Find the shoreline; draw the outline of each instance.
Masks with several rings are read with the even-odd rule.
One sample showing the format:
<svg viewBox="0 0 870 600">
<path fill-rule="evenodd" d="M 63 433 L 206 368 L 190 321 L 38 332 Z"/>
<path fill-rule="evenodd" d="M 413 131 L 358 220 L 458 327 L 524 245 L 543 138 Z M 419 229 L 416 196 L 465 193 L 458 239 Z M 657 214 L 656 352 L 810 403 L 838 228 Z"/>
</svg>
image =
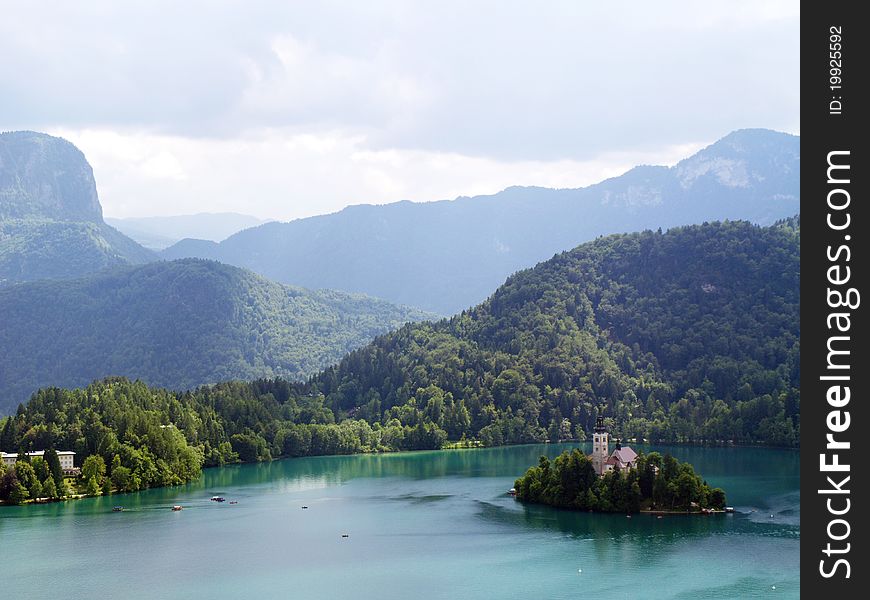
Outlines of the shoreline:
<svg viewBox="0 0 870 600">
<path fill-rule="evenodd" d="M 408 453 L 474 450 L 481 450 L 522 446 L 529 445 L 574 445 L 590 443 L 592 441 L 565 441 L 555 442 L 532 442 L 521 444 L 504 444 L 496 446 L 469 445 L 475 443 L 469 440 L 461 445 L 453 445 L 459 442 L 446 443 L 444 447 L 437 449 L 382 451 L 359 452 L 350 454 L 291 456 L 285 456 L 274 458 L 269 461 L 256 461 L 229 463 L 202 467 L 199 478 L 206 469 L 229 467 L 303 458 L 338 457 L 345 457 L 367 455 L 392 455 Z M 0 508 L 8 506 L 26 506 L 34 504 L 49 504 L 81 499 L 134 493 L 151 489 L 171 488 L 186 485 L 197 480 L 193 479 L 174 485 L 158 486 L 132 491 L 114 491 L 109 494 L 89 495 L 81 493 L 55 499 L 29 499 L 19 505 L 0 501 Z M 739 444 L 735 443 L 727 444 L 706 444 L 683 442 L 658 443 L 642 442 L 646 446 L 662 445 L 667 446 L 704 448 L 712 447 L 719 448 L 750 448 L 799 451 L 798 447 Z M 663 511 L 657 512 L 642 510 L 639 514 L 654 514 L 664 516 L 668 514 L 680 515 L 705 514 L 700 512 L 672 511 Z M 617 513 L 601 513 L 605 514 L 619 514 Z"/>
</svg>

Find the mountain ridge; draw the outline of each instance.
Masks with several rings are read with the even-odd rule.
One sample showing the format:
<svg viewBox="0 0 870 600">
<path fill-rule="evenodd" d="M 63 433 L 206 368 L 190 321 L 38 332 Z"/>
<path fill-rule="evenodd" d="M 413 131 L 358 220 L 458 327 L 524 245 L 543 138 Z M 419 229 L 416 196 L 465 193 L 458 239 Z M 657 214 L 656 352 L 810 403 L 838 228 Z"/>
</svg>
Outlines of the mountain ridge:
<svg viewBox="0 0 870 600">
<path fill-rule="evenodd" d="M 82 152 L 71 143 L 63 139 L 32 131 L 0 133 L 0 286 L 45 278 L 62 279 L 72 278 L 109 267 L 144 263 L 156 259 L 156 255 L 104 222 L 92 168 Z"/>
<path fill-rule="evenodd" d="M 570 189 L 512 186 L 496 194 L 420 203 L 403 201 L 382 205 L 353 205 L 334 213 L 281 223 L 274 222 L 243 230 L 216 244 L 187 239 L 161 252 L 163 258 L 199 257 L 210 258 L 248 268 L 275 280 L 317 288 L 347 289 L 449 315 L 481 301 L 512 273 L 600 235 L 729 219 L 744 219 L 765 225 L 799 212 L 799 136 L 758 129 L 736 131 L 671 167 L 638 166 L 621 175 L 584 188 Z"/>
</svg>

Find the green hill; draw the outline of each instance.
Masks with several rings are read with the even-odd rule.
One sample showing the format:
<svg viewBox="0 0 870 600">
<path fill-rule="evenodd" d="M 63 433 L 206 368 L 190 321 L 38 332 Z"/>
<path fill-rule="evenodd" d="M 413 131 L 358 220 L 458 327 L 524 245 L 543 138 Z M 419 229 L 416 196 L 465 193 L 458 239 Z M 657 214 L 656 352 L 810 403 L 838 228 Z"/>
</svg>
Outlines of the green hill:
<svg viewBox="0 0 870 600">
<path fill-rule="evenodd" d="M 76 277 L 108 267 L 148 262 L 156 258 L 153 253 L 104 223 L 92 170 L 82 153 L 73 145 L 65 140 L 35 132 L 23 131 L 0 133 L 0 285 L 46 278 L 59 279 Z"/>
<path fill-rule="evenodd" d="M 325 290 L 313 291 L 276 284 L 245 270 L 209 261 L 191 259 L 121 268 L 70 281 L 43 281 L 0 287 L 0 314 L 4 315 L 0 335 L 0 413 L 9 412 L 40 386 L 80 386 L 110 374 L 142 379 L 151 384 L 181 389 L 223 380 L 281 376 L 292 379 L 306 378 L 378 335 L 407 322 L 430 315 L 363 296 Z"/>
<path fill-rule="evenodd" d="M 193 477 L 199 470 L 177 460 L 193 446 L 204 465 L 274 457 L 440 447 L 446 439 L 477 438 L 487 445 L 585 437 L 600 412 L 611 432 L 620 437 L 642 437 L 655 441 L 725 441 L 795 445 L 799 438 L 799 219 L 764 228 L 738 221 L 600 238 L 515 275 L 478 307 L 441 322 L 409 324 L 378 338 L 304 384 L 277 379 L 227 383 L 174 393 L 112 378 L 79 390 L 43 389 L 0 428 L 0 445 L 7 452 L 26 447 L 71 447 L 82 457 L 99 453 L 108 465 L 115 457 L 134 474 L 131 485 L 157 485 Z M 264 314 L 235 295 L 213 295 L 222 285 L 200 285 L 196 280 L 221 281 L 238 271 L 212 262 L 171 263 L 168 278 L 138 276 L 140 286 L 102 284 L 102 296 L 114 297 L 114 306 L 149 302 L 155 294 L 207 314 Z M 148 309 L 150 326 L 114 317 L 108 329 L 124 343 L 102 336 L 106 356 L 134 343 L 143 327 L 175 341 L 173 346 L 149 345 L 151 360 L 183 363 L 196 310 L 167 323 L 157 309 Z M 67 331 L 46 327 L 54 336 L 39 343 L 55 356 L 81 354 Z M 234 327 L 221 327 L 207 343 L 210 349 L 233 337 Z M 70 294 L 64 301 L 71 306 L 89 298 Z M 149 274 L 162 265 L 151 265 L 128 272 Z M 207 269 L 209 277 L 186 276 Z"/>
<path fill-rule="evenodd" d="M 312 385 L 338 414 L 399 419 L 403 424 L 428 419 L 447 431 L 450 438 L 478 437 L 488 444 L 527 442 L 564 437 L 583 437 L 602 409 L 616 435 L 664 441 L 711 441 L 762 442 L 787 446 L 799 443 L 799 232 L 786 221 L 766 229 L 743 222 L 726 222 L 601 238 L 514 275 L 483 304 L 443 322 L 408 325 L 355 352 L 316 378 Z"/>
</svg>

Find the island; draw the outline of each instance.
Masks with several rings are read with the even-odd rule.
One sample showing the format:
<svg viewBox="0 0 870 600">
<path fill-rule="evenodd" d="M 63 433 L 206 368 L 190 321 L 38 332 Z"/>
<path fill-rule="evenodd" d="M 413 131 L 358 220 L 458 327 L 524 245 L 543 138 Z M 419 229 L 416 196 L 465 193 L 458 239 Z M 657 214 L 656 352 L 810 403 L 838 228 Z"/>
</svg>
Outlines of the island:
<svg viewBox="0 0 870 600">
<path fill-rule="evenodd" d="M 564 452 L 552 461 L 544 456 L 515 482 L 514 495 L 521 501 L 568 509 L 601 512 L 623 512 L 629 514 L 641 512 L 682 514 L 724 512 L 726 503 L 725 492 L 720 488 L 711 488 L 695 471 L 691 464 L 682 462 L 667 454 L 663 455 L 657 452 L 639 453 L 617 441 L 613 453 L 609 452 L 609 435 L 600 416 L 593 435 L 593 452 L 589 456 L 577 449 Z"/>
</svg>

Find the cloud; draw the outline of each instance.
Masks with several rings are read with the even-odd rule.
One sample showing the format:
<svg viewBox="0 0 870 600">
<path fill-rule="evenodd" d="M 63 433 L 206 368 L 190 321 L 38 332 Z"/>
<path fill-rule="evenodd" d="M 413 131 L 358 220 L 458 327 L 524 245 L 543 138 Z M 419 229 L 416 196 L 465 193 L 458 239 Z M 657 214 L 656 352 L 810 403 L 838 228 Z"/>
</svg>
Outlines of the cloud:
<svg viewBox="0 0 870 600">
<path fill-rule="evenodd" d="M 291 219 L 339 210 L 348 204 L 389 202 L 404 199 L 423 201 L 449 199 L 462 195 L 491 194 L 513 185 L 540 185 L 559 188 L 583 186 L 620 174 L 636 164 L 665 162 L 671 164 L 700 148 L 701 143 L 662 148 L 653 153 L 633 152 L 608 153 L 591 160 L 528 161 L 503 161 L 489 158 L 423 150 L 371 150 L 365 137 L 330 133 L 318 135 L 269 130 L 237 139 L 204 139 L 143 133 L 120 133 L 108 130 L 56 130 L 50 132 L 73 142 L 83 150 L 94 168 L 99 194 L 107 216 L 120 217 L 229 211 L 241 211 L 263 218 Z"/>
<path fill-rule="evenodd" d="M 249 178 L 259 197 L 320 198 L 322 210 L 360 201 L 384 201 L 400 196 L 420 199 L 491 189 L 499 185 L 579 180 L 576 174 L 611 159 L 609 171 L 625 166 L 615 157 L 668 155 L 666 148 L 711 141 L 740 127 L 766 127 L 792 132 L 799 131 L 799 6 L 796 2 L 739 0 L 596 3 L 571 1 L 519 2 L 404 2 L 398 1 L 290 3 L 233 0 L 124 2 L 93 0 L 75 3 L 6 3 L 0 23 L 0 55 L 14 59 L 0 61 L 0 128 L 69 132 L 92 146 L 83 148 L 93 160 L 121 170 L 97 173 L 106 184 L 104 195 L 120 211 L 145 192 L 130 185 L 122 192 L 121 172 L 139 182 L 161 181 L 151 200 L 172 192 L 179 202 L 182 184 L 201 191 L 199 202 L 230 203 L 229 188 L 238 196 L 244 187 L 220 183 L 230 176 L 197 161 L 196 152 L 227 169 L 226 157 L 236 156 Z M 130 152 L 154 153 L 140 143 L 160 143 L 169 148 L 163 156 L 121 163 L 118 157 L 98 158 L 114 133 Z M 419 176 L 419 185 L 389 167 L 351 161 L 352 157 L 398 157 L 421 162 L 403 167 Z M 286 185 L 285 176 L 265 172 L 271 167 L 288 168 L 312 187 L 267 188 L 264 182 Z M 355 184 L 312 180 L 311 173 L 344 174 Z M 247 148 L 260 162 L 247 161 L 240 148 Z M 482 170 L 476 179 L 467 172 L 472 166 Z M 556 176 L 559 168 L 581 169 Z M 512 182 L 495 173 L 514 173 Z M 291 168 L 280 157 L 292 157 Z"/>
</svg>

